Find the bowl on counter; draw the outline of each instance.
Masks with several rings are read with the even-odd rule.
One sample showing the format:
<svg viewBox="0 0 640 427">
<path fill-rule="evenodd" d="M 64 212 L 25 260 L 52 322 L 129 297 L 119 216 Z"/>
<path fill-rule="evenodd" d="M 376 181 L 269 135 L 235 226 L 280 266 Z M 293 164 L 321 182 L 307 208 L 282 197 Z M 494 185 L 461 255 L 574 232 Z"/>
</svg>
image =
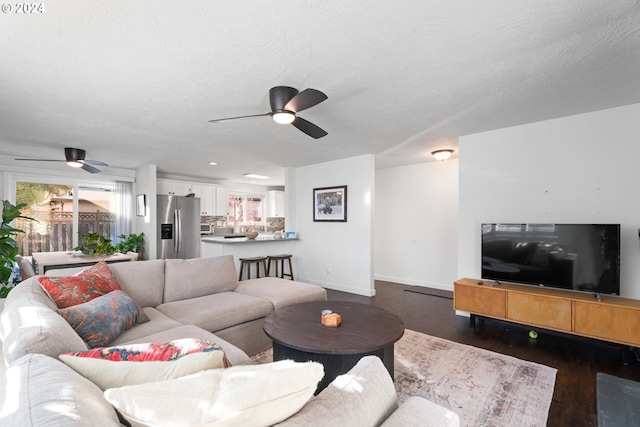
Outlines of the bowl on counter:
<svg viewBox="0 0 640 427">
<path fill-rule="evenodd" d="M 248 231 L 244 233 L 245 237 L 249 238 L 250 239 L 255 239 L 258 235 L 259 233 L 256 231 Z"/>
</svg>

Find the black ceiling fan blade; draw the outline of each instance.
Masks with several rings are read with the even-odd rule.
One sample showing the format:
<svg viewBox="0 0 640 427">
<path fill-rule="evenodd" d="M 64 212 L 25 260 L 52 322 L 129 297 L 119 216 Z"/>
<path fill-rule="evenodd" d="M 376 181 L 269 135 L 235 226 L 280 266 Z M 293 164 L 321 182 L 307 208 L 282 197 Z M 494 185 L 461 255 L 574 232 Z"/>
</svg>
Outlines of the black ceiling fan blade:
<svg viewBox="0 0 640 427">
<path fill-rule="evenodd" d="M 84 160 L 80 161 L 84 164 L 86 164 L 96 166 L 109 166 L 108 164 L 102 161 L 94 160 Z"/>
<path fill-rule="evenodd" d="M 46 159 L 25 158 L 16 158 L 13 160 L 24 161 L 35 161 L 54 162 L 66 162 L 66 160 L 62 160 Z"/>
<path fill-rule="evenodd" d="M 328 99 L 327 95 L 320 91 L 315 89 L 308 88 L 299 93 L 295 96 L 284 106 L 284 110 L 288 110 L 297 113 L 304 110 L 314 106 Z"/>
<path fill-rule="evenodd" d="M 84 163 L 83 163 L 81 167 L 84 170 L 91 173 L 99 173 L 102 171 L 88 164 Z"/>
<path fill-rule="evenodd" d="M 306 120 L 299 117 L 296 117 L 292 124 L 301 131 L 313 138 L 318 139 L 323 137 L 327 135 L 328 133 L 316 125 Z"/>
<path fill-rule="evenodd" d="M 268 116 L 271 114 L 269 113 L 265 113 L 261 114 L 249 115 L 242 116 L 230 117 L 218 119 L 209 120 L 210 123 L 222 122 L 239 119 L 250 118 L 257 117 Z"/>
</svg>

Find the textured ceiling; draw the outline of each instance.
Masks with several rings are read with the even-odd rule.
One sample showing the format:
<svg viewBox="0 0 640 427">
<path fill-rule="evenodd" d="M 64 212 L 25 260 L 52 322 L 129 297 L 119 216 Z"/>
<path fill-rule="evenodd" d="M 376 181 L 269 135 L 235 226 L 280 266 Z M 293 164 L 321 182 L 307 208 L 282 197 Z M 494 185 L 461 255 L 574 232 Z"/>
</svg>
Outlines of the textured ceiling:
<svg viewBox="0 0 640 427">
<path fill-rule="evenodd" d="M 640 102 L 640 2 L 636 0 L 386 1 L 348 2 L 333 0 L 260 2 L 69 0 L 44 3 L 45 13 L 26 14 L 0 13 L 0 156 L 63 158 L 63 146 L 85 148 L 89 158 L 104 160 L 114 167 L 131 169 L 155 163 L 161 173 L 243 182 L 242 173 L 251 172 L 273 176 L 266 184 L 283 184 L 283 167 L 296 167 L 365 154 L 375 154 L 378 169 L 433 160 L 428 153 L 439 148 L 457 148 L 457 136 Z M 314 140 L 290 125 L 276 125 L 268 116 L 213 124 L 209 119 L 268 112 L 268 88 L 279 85 L 320 89 L 330 98 L 299 115 L 329 132 L 325 138 Z M 207 161 L 218 161 L 218 167 L 208 166 Z"/>
</svg>

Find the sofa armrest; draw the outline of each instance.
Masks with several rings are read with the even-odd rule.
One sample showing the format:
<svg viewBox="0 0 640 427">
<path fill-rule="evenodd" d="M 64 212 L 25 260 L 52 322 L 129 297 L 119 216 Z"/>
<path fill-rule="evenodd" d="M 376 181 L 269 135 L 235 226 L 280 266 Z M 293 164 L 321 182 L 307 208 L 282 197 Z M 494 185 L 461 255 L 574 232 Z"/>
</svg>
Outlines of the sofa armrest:
<svg viewBox="0 0 640 427">
<path fill-rule="evenodd" d="M 413 396 L 405 401 L 380 427 L 460 427 L 460 422 L 458 415 L 454 412 L 435 403 L 421 397 Z"/>
<path fill-rule="evenodd" d="M 281 423 L 276 425 L 283 427 L 293 426 L 318 427 L 330 425 L 356 427 L 369 427 L 379 425 L 393 413 L 398 407 L 396 394 L 392 379 L 380 359 L 375 356 L 366 356 L 359 361 L 348 373 L 337 377 L 332 383 L 317 396 L 306 404 L 298 413 Z"/>
</svg>

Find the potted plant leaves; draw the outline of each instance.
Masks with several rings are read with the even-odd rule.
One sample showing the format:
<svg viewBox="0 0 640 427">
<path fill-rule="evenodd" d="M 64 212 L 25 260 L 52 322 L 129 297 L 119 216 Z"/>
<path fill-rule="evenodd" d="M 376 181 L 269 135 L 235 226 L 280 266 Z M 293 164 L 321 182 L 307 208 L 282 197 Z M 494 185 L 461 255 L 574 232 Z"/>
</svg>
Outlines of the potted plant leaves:
<svg viewBox="0 0 640 427">
<path fill-rule="evenodd" d="M 81 235 L 81 239 L 82 243 L 77 247 L 74 248 L 75 251 L 80 251 L 87 255 L 94 255 L 98 256 L 103 255 L 112 255 L 117 249 L 111 244 L 111 240 L 97 233 L 88 233 Z"/>
<path fill-rule="evenodd" d="M 35 219 L 21 215 L 20 210 L 26 208 L 26 204 L 13 205 L 8 201 L 2 200 L 2 219 L 0 225 L 0 298 L 5 298 L 16 283 L 12 283 L 16 280 L 12 278 L 15 262 L 15 257 L 19 252 L 19 248 L 15 240 L 16 233 L 23 233 L 24 231 L 13 227 L 11 223 L 17 218 L 21 218 L 31 220 Z"/>
<path fill-rule="evenodd" d="M 116 251 L 125 254 L 129 252 L 133 252 L 138 253 L 138 260 L 142 260 L 143 256 L 144 244 L 144 233 L 137 234 L 133 233 L 127 236 L 123 234 L 119 236 L 120 242 L 115 245 Z"/>
</svg>

